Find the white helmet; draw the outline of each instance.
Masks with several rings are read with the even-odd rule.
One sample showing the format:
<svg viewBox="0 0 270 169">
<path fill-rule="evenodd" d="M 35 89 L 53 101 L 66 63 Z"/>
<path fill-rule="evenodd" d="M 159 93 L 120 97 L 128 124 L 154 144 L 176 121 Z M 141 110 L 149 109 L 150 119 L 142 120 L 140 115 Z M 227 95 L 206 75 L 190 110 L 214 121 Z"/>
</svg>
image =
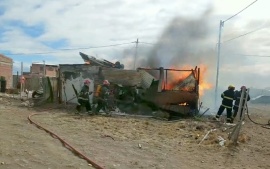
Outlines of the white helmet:
<svg viewBox="0 0 270 169">
<path fill-rule="evenodd" d="M 103 83 L 103 85 L 110 85 L 110 82 L 108 80 L 104 80 Z"/>
</svg>

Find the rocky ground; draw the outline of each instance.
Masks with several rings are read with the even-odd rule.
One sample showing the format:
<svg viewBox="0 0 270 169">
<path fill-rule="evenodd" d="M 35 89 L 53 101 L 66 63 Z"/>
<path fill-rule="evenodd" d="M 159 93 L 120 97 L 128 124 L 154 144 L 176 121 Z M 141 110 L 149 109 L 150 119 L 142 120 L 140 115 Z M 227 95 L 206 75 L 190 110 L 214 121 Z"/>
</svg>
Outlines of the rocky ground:
<svg viewBox="0 0 270 169">
<path fill-rule="evenodd" d="M 245 123 L 242 127 L 237 146 L 234 146 L 228 139 L 228 133 L 234 129 L 220 122 L 216 122 L 207 118 L 193 119 L 184 119 L 172 122 L 157 120 L 150 118 L 123 116 L 115 116 L 111 117 L 78 115 L 74 114 L 74 106 L 64 105 L 51 105 L 47 104 L 42 106 L 30 108 L 24 105 L 17 99 L 0 96 L 0 168 L 7 169 L 19 169 L 23 168 L 44 169 L 52 169 L 75 168 L 79 169 L 94 168 L 92 166 L 62 145 L 60 141 L 50 136 L 51 135 L 29 123 L 27 118 L 30 114 L 37 113 L 39 115 L 32 116 L 32 120 L 38 123 L 42 126 L 54 132 L 93 161 L 107 169 L 203 169 L 228 169 L 226 168 L 234 169 L 266 169 L 270 168 L 270 130 L 262 127 L 253 123 L 246 117 Z M 249 111 L 253 120 L 260 123 L 266 123 L 270 118 L 270 106 L 266 105 L 250 105 Z M 201 140 L 211 129 L 212 131 L 204 141 Z M 221 138 L 226 139 L 223 146 Z"/>
</svg>

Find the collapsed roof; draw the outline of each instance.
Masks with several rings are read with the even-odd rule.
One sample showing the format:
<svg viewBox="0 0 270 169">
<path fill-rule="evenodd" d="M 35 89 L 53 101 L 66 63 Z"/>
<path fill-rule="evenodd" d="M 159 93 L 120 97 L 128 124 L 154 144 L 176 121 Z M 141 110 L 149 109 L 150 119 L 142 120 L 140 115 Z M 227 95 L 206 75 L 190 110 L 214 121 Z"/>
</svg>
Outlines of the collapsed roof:
<svg viewBox="0 0 270 169">
<path fill-rule="evenodd" d="M 100 66 L 109 68 L 113 68 L 124 69 L 124 65 L 122 63 L 121 65 L 119 61 L 118 61 L 114 63 L 111 62 L 107 60 L 103 59 L 104 60 L 96 59 L 95 57 L 87 55 L 81 52 L 79 52 L 80 55 L 86 64 L 90 64 L 92 66 Z"/>
</svg>

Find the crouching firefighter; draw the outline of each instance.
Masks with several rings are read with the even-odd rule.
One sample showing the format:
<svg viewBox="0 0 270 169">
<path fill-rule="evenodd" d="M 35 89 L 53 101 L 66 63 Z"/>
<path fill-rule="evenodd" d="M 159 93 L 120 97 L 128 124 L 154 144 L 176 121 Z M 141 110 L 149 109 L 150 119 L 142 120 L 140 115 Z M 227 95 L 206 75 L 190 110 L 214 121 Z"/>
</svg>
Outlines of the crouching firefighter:
<svg viewBox="0 0 270 169">
<path fill-rule="evenodd" d="M 232 123 L 233 122 L 232 117 L 232 109 L 234 97 L 235 91 L 234 93 L 235 87 L 231 85 L 227 88 L 229 89 L 225 91 L 221 94 L 221 98 L 223 99 L 216 116 L 216 120 L 220 120 L 219 119 L 226 107 L 227 113 L 227 118 L 226 122 L 228 123 Z"/>
<path fill-rule="evenodd" d="M 234 98 L 235 102 L 234 106 L 233 107 L 233 120 L 237 115 L 238 111 L 240 102 L 240 98 L 241 98 L 242 91 L 244 91 L 244 95 L 243 99 L 242 108 L 240 114 L 240 120 L 242 117 L 243 110 L 245 110 L 247 106 L 247 102 L 248 101 L 250 100 L 250 96 L 249 95 L 247 96 L 247 91 L 246 86 L 242 86 L 240 89 L 240 91 L 236 91 L 235 94 Z M 245 102 L 246 96 L 247 98 L 247 100 L 247 101 L 246 101 Z"/>
<path fill-rule="evenodd" d="M 89 95 L 93 94 L 91 93 L 93 92 L 89 92 L 90 80 L 85 80 L 84 83 L 84 85 L 81 90 L 79 94 L 78 95 L 78 105 L 76 106 L 76 110 L 79 112 L 77 113 L 81 112 L 81 107 L 85 107 L 88 114 L 89 114 L 93 113 L 90 111 L 92 110 L 89 99 Z"/>
</svg>

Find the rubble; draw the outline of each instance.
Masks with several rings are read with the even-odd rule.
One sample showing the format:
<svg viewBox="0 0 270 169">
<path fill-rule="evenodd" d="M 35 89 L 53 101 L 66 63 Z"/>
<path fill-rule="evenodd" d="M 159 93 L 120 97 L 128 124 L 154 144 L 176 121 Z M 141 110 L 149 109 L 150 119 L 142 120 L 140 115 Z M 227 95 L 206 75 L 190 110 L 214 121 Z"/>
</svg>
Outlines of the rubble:
<svg viewBox="0 0 270 169">
<path fill-rule="evenodd" d="M 142 149 L 142 145 L 140 144 L 138 144 L 138 146 L 141 150 Z"/>
<path fill-rule="evenodd" d="M 224 146 L 226 140 L 220 136 L 218 136 L 219 145 L 222 146 Z"/>
<path fill-rule="evenodd" d="M 212 129 L 210 130 L 205 134 L 203 138 L 199 143 L 199 145 L 206 139 L 211 132 L 216 131 L 216 129 Z"/>
</svg>

